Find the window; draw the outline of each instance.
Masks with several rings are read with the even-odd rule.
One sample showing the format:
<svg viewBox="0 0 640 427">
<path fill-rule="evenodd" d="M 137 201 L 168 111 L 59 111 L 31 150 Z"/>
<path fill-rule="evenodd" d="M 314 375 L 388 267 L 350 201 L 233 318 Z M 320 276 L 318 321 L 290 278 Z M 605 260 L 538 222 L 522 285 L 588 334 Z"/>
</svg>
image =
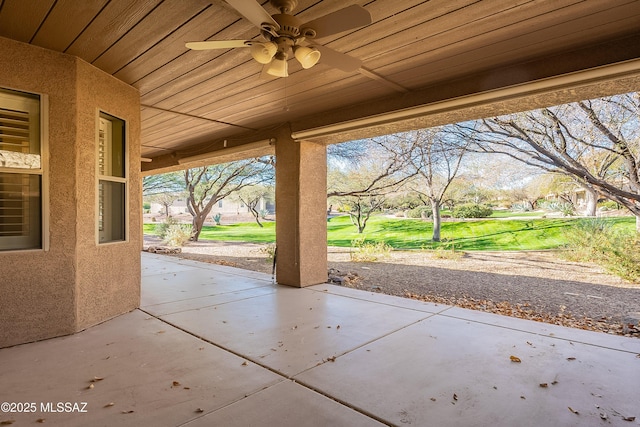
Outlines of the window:
<svg viewBox="0 0 640 427">
<path fill-rule="evenodd" d="M 98 131 L 98 151 L 97 155 L 98 165 L 98 181 L 97 202 L 98 208 L 97 227 L 98 243 L 104 243 L 126 240 L 126 190 L 127 186 L 126 167 L 125 122 L 122 120 L 104 113 L 100 113 Z"/>
<path fill-rule="evenodd" d="M 43 169 L 41 157 L 42 145 L 40 139 L 40 96 L 10 90 L 0 89 L 0 251 L 28 249 L 39 249 L 43 247 L 42 218 L 42 186 Z"/>
</svg>

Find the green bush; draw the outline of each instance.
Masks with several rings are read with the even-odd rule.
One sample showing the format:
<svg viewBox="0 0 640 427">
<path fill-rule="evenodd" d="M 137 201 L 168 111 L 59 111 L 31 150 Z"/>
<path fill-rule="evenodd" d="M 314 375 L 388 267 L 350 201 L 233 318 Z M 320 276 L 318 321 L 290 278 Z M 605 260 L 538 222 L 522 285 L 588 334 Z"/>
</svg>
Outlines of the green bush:
<svg viewBox="0 0 640 427">
<path fill-rule="evenodd" d="M 432 212 L 431 207 L 427 206 L 421 206 L 408 210 L 404 213 L 407 218 L 430 218 L 432 214 Z"/>
<path fill-rule="evenodd" d="M 602 211 L 616 210 L 620 208 L 620 207 L 617 202 L 609 200 L 606 201 L 598 203 L 598 208 Z"/>
<path fill-rule="evenodd" d="M 569 242 L 567 246 L 568 252 L 568 258 L 575 261 L 594 262 L 616 275 L 626 280 L 634 282 L 640 280 L 640 239 L 635 232 L 623 232 L 612 229 L 611 223 L 601 219 L 585 219 L 580 221 L 571 230 L 567 238 Z"/>
<path fill-rule="evenodd" d="M 490 216 L 493 212 L 491 208 L 485 205 L 475 204 L 464 204 L 456 207 L 452 212 L 452 216 L 455 218 L 485 218 Z"/>
</svg>

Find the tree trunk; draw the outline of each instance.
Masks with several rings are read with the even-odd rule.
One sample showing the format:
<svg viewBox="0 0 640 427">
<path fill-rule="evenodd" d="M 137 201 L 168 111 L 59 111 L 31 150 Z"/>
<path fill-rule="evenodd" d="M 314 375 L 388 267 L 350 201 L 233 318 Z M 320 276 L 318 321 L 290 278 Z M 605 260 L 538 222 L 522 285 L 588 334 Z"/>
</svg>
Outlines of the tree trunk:
<svg viewBox="0 0 640 427">
<path fill-rule="evenodd" d="M 595 217 L 596 213 L 598 197 L 598 193 L 590 188 L 585 188 L 586 192 L 586 208 L 584 214 L 589 217 Z"/>
<path fill-rule="evenodd" d="M 257 211 L 254 206 L 250 206 L 249 208 L 251 212 L 254 217 L 257 224 L 258 224 L 262 229 L 263 225 L 260 221 L 260 217 L 258 209 Z"/>
<path fill-rule="evenodd" d="M 440 204 L 438 200 L 431 199 L 432 212 L 433 222 L 433 233 L 432 240 L 435 242 L 440 242 L 441 238 L 441 223 L 440 208 Z"/>
<path fill-rule="evenodd" d="M 206 218 L 207 217 L 200 214 L 193 216 L 192 225 L 192 233 L 191 240 L 197 242 L 202 229 L 203 224 Z"/>
</svg>

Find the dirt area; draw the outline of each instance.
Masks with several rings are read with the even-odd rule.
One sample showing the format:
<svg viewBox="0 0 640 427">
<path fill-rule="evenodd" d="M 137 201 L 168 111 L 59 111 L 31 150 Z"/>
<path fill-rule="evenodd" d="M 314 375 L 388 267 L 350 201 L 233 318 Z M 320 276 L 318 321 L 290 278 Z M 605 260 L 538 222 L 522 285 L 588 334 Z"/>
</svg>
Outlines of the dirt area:
<svg viewBox="0 0 640 427">
<path fill-rule="evenodd" d="M 468 252 L 456 259 L 440 259 L 425 251 L 393 251 L 389 258 L 374 262 L 350 262 L 350 248 L 329 247 L 328 252 L 330 279 L 335 283 L 354 288 L 438 303 L 446 304 L 596 331 L 640 337 L 638 322 L 640 315 L 640 284 L 629 283 L 607 273 L 596 265 L 565 261 L 552 251 L 492 252 Z M 173 256 L 236 267 L 271 274 L 272 268 L 265 245 L 246 243 L 201 241 L 190 243 L 182 248 L 182 252 Z M 159 244 L 153 237 L 145 236 L 145 244 Z"/>
</svg>

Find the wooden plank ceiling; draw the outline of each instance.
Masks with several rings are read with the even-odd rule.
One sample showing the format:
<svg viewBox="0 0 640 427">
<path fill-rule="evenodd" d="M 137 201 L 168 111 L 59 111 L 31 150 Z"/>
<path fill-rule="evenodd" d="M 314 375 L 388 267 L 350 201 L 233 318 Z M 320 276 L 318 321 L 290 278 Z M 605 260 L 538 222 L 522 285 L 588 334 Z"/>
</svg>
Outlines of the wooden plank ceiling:
<svg viewBox="0 0 640 427">
<path fill-rule="evenodd" d="M 196 51 L 185 49 L 185 41 L 241 39 L 260 39 L 259 31 L 223 0 L 0 0 L 0 36 L 81 57 L 82 59 L 140 90 L 142 107 L 142 156 L 155 159 L 142 168 L 156 171 L 177 164 L 177 159 L 217 148 L 224 139 L 250 142 L 287 122 L 295 132 L 368 117 L 545 78 L 640 58 L 640 0 L 371 0 L 301 0 L 293 13 L 306 22 L 351 4 L 363 5 L 372 15 L 371 25 L 318 40 L 324 45 L 364 61 L 361 69 L 348 74 L 321 63 L 305 71 L 293 60 L 289 62 L 289 77 L 269 80 L 259 78 L 262 66 L 252 59 L 247 49 Z M 638 90 L 634 79 L 630 85 L 610 85 L 606 91 Z M 260 1 L 270 14 L 279 13 L 267 2 Z M 336 138 L 343 138 L 368 134 L 364 131 Z"/>
</svg>

